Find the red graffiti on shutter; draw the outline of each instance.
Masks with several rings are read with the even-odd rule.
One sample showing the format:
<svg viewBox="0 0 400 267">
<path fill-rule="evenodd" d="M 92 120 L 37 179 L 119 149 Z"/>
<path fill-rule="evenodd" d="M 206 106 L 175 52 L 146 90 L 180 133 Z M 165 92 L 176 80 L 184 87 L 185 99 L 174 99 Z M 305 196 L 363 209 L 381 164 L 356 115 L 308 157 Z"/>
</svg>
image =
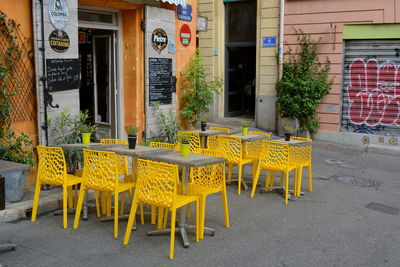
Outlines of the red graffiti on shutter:
<svg viewBox="0 0 400 267">
<path fill-rule="evenodd" d="M 386 62 L 380 65 L 374 58 L 366 62 L 362 59 L 355 59 L 350 66 L 349 79 L 350 77 L 350 83 L 347 89 L 348 93 L 349 109 L 349 118 L 352 123 L 360 125 L 365 124 L 369 126 L 384 125 L 393 126 L 400 125 L 400 79 L 399 66 L 396 66 L 394 63 Z"/>
</svg>

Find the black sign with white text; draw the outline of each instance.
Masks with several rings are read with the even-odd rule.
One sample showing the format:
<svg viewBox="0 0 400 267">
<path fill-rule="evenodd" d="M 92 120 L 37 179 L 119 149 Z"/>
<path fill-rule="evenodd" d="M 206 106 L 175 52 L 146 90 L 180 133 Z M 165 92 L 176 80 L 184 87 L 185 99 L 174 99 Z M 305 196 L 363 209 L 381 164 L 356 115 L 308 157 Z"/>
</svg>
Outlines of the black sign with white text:
<svg viewBox="0 0 400 267">
<path fill-rule="evenodd" d="M 149 58 L 149 102 L 151 106 L 155 101 L 162 105 L 172 104 L 172 58 Z"/>
<path fill-rule="evenodd" d="M 80 66 L 79 59 L 46 59 L 46 68 L 47 82 L 47 86 L 50 91 L 60 91 L 65 90 L 78 89 L 80 85 Z"/>
</svg>

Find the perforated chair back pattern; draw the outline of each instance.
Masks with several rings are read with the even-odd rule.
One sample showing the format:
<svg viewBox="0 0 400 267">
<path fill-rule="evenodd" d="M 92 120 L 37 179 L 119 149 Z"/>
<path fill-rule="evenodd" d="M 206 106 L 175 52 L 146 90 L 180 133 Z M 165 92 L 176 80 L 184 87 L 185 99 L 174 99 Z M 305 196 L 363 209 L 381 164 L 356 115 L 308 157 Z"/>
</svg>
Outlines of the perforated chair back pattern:
<svg viewBox="0 0 400 267">
<path fill-rule="evenodd" d="M 66 164 L 64 154 L 61 147 L 51 147 L 37 146 L 38 155 L 38 159 L 39 157 L 37 180 L 38 178 L 41 184 L 48 184 L 52 185 L 59 186 L 63 185 L 64 180 L 66 176 Z"/>
<path fill-rule="evenodd" d="M 219 163 L 221 164 L 210 165 L 202 167 L 192 168 L 190 170 L 190 177 L 191 183 L 202 188 L 207 191 L 221 190 L 225 183 L 225 163 Z"/>
<path fill-rule="evenodd" d="M 128 166 L 127 157 L 123 155 L 117 155 L 118 169 L 118 174 L 128 175 L 129 171 L 128 170 Z M 123 139 L 102 139 L 101 138 L 100 143 L 107 144 L 118 144 L 127 145 L 127 140 Z"/>
<path fill-rule="evenodd" d="M 141 159 L 138 159 L 138 175 L 135 193 L 138 203 L 144 203 L 157 206 L 157 207 L 168 208 L 172 207 L 177 193 L 178 175 L 178 166 L 176 165 L 164 163 Z"/>
<path fill-rule="evenodd" d="M 262 140 L 262 151 L 260 155 L 259 162 L 261 168 L 275 171 L 284 172 L 288 171 L 289 165 L 289 144 L 283 143 Z"/>
<path fill-rule="evenodd" d="M 83 183 L 86 188 L 101 191 L 111 192 L 115 190 L 119 182 L 118 175 L 117 158 L 115 152 L 98 151 L 86 149 L 83 149 L 84 160 L 83 179 Z"/>
<path fill-rule="evenodd" d="M 176 149 L 180 150 L 180 146 L 181 146 L 180 140 L 181 136 L 188 136 L 190 140 L 190 152 L 193 153 L 198 153 L 200 149 L 200 146 L 201 142 L 199 133 L 191 132 L 178 131 L 177 133 L 178 135 L 178 148 Z"/>
<path fill-rule="evenodd" d="M 167 143 L 163 142 L 150 142 L 149 145 L 151 147 L 157 148 L 164 149 L 176 150 L 177 146 L 176 144 Z"/>
<path fill-rule="evenodd" d="M 249 158 L 251 159 L 258 160 L 260 156 L 262 147 L 262 140 L 258 140 L 256 141 L 250 142 L 246 142 L 245 146 L 245 150 L 244 154 L 245 158 Z M 250 131 L 247 133 L 252 134 L 265 136 L 268 139 L 270 139 L 271 135 L 270 133 L 261 132 L 255 131 Z"/>
<path fill-rule="evenodd" d="M 230 133 L 231 129 L 230 131 L 230 128 L 215 126 L 211 126 L 207 129 L 212 130 L 216 130 L 223 131 L 227 133 Z"/>
<path fill-rule="evenodd" d="M 297 165 L 302 166 L 306 166 L 310 164 L 312 156 L 312 145 L 304 145 L 298 146 L 292 145 L 294 146 L 290 146 L 290 161 Z M 298 137 L 292 136 L 291 135 L 290 140 L 294 140 L 307 142 L 310 143 L 312 142 L 312 139 L 308 138 Z"/>
<path fill-rule="evenodd" d="M 228 163 L 237 164 L 239 164 L 242 159 L 242 145 L 241 138 L 236 136 L 219 135 L 218 138 L 218 150 L 221 151 L 221 155 L 223 155 L 223 157 L 227 159 Z"/>
</svg>

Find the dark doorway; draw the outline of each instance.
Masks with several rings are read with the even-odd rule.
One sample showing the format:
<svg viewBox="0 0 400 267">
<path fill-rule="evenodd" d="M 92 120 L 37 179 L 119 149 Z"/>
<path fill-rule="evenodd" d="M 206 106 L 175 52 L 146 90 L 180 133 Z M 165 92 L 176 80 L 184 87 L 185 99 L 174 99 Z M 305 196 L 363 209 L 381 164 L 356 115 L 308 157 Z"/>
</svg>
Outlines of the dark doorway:
<svg viewBox="0 0 400 267">
<path fill-rule="evenodd" d="M 256 66 L 256 33 L 257 1 L 252 0 L 240 1 L 231 2 L 225 1 L 225 32 L 226 40 L 225 44 L 226 50 L 225 58 L 226 62 L 225 81 L 225 116 L 231 117 L 234 116 L 242 116 L 250 118 L 254 118 L 255 110 L 255 88 Z"/>
<path fill-rule="evenodd" d="M 110 30 L 79 28 L 79 52 L 81 67 L 80 107 L 81 110 L 88 110 L 90 116 L 97 127 L 97 138 L 115 138 L 115 129 L 116 125 L 115 110 L 115 76 L 114 31 Z"/>
</svg>

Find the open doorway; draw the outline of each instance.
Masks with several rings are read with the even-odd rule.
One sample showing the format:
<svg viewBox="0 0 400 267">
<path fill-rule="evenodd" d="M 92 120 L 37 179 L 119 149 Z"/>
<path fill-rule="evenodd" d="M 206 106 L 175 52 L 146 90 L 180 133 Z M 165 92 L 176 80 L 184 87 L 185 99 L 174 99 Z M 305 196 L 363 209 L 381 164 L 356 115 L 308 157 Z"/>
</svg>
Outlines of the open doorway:
<svg viewBox="0 0 400 267">
<path fill-rule="evenodd" d="M 226 64 L 225 75 L 225 116 L 230 117 L 239 116 L 252 119 L 255 115 L 255 89 L 256 67 L 256 34 L 257 0 L 249 0 L 245 1 L 225 1 L 225 34 L 226 38 L 225 47 L 226 52 L 225 55 Z"/>
<path fill-rule="evenodd" d="M 106 138 L 117 138 L 116 80 L 115 43 L 116 34 L 114 30 L 110 30 L 87 28 L 79 28 L 79 55 L 81 67 L 80 107 L 80 110 L 88 110 L 94 124 L 96 124 L 97 130 L 96 139 Z"/>
</svg>

